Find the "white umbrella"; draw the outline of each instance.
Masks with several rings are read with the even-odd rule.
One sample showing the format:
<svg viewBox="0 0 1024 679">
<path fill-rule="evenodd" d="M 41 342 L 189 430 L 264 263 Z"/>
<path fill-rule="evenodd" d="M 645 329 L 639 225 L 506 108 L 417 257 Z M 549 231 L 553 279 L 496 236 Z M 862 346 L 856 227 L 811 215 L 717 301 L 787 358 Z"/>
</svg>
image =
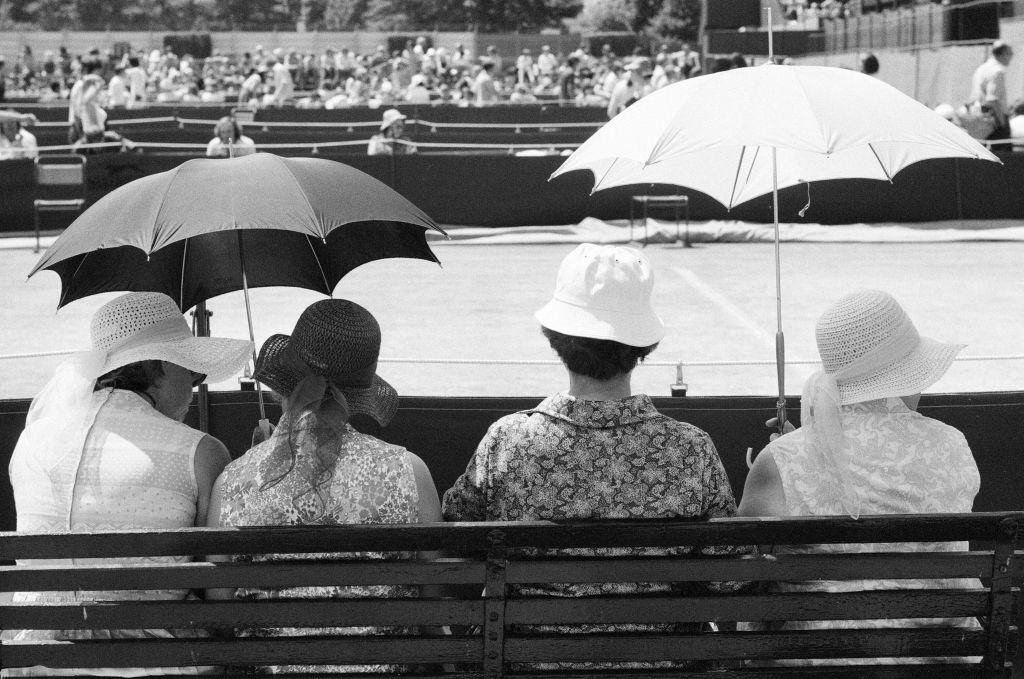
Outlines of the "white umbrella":
<svg viewBox="0 0 1024 679">
<path fill-rule="evenodd" d="M 662 183 L 688 187 L 709 195 L 728 208 L 772 192 L 774 197 L 777 306 L 777 348 L 780 428 L 784 421 L 784 337 L 782 332 L 777 190 L 801 183 L 833 179 L 862 178 L 891 181 L 898 172 L 913 163 L 930 158 L 955 157 L 1000 161 L 965 132 L 923 105 L 876 78 L 853 71 L 830 67 L 769 65 L 736 69 L 679 82 L 645 96 L 611 120 L 575 151 L 551 177 L 584 168 L 595 173 L 594 191 L 631 184 Z"/>
</svg>

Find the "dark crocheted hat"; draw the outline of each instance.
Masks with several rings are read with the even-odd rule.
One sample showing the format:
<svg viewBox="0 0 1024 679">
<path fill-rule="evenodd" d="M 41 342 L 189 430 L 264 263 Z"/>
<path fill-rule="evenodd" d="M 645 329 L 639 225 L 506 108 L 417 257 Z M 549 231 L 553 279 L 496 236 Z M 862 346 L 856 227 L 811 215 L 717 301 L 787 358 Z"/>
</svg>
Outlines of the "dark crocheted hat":
<svg viewBox="0 0 1024 679">
<path fill-rule="evenodd" d="M 291 336 L 279 334 L 271 336 L 263 345 L 256 362 L 254 378 L 283 396 L 288 396 L 301 379 L 309 375 L 323 376 L 344 394 L 351 413 L 360 413 L 370 416 L 382 426 L 387 426 L 397 410 L 398 396 L 394 388 L 376 374 L 381 338 L 380 326 L 370 312 L 354 302 L 338 299 L 328 299 L 311 304 L 300 316 Z"/>
</svg>

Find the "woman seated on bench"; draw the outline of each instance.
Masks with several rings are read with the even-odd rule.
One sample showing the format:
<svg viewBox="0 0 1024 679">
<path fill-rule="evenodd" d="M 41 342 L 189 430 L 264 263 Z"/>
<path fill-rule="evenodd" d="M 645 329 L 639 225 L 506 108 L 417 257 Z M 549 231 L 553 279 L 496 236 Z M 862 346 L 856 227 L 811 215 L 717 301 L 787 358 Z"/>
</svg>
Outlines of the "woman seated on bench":
<svg viewBox="0 0 1024 679">
<path fill-rule="evenodd" d="M 954 428 L 915 412 L 921 393 L 945 373 L 963 346 L 922 338 L 898 302 L 885 292 L 867 290 L 844 296 L 818 319 L 815 336 L 824 369 L 811 376 L 805 385 L 801 405 L 801 428 L 774 439 L 756 458 L 747 477 L 739 513 L 746 516 L 798 516 L 970 512 L 980 481 L 979 471 L 964 436 Z M 978 583 L 972 580 L 901 580 L 792 582 L 785 591 L 842 591 L 909 588 L 975 588 Z M 881 544 L 775 547 L 776 552 L 919 551 L 965 551 L 966 543 L 885 543 Z M 905 619 L 856 621 L 793 621 L 785 623 L 786 629 L 810 629 L 890 627 L 924 627 L 950 624 L 949 620 Z M 977 627 L 975 618 L 958 621 L 963 627 Z M 850 659 L 844 664 L 867 664 L 879 661 Z M 812 661 L 787 661 L 791 664 L 816 664 Z"/>
<path fill-rule="evenodd" d="M 367 416 L 382 427 L 388 424 L 397 410 L 397 392 L 375 373 L 382 333 L 376 319 L 364 308 L 348 300 L 330 299 L 314 303 L 301 314 L 291 336 L 273 335 L 262 346 L 253 376 L 283 398 L 281 419 L 271 437 L 228 465 L 215 484 L 210 514 L 210 526 L 330 525 L 363 523 L 393 524 L 441 521 L 439 500 L 429 471 L 421 459 L 405 449 L 356 430 L 351 423 L 352 416 Z M 418 595 L 414 587 L 400 586 L 256 589 L 208 592 L 211 597 L 248 599 L 385 597 L 402 598 Z M 297 636 L 337 633 L 369 635 L 386 633 L 388 629 L 364 628 L 325 629 L 301 628 L 239 629 L 239 635 L 258 637 Z M 275 672 L 296 671 L 388 672 L 396 669 L 390 666 L 292 666 L 267 668 Z M 258 559 L 295 559 L 295 555 L 262 556 Z M 329 560 L 343 555 L 323 554 L 316 557 Z"/>
<path fill-rule="evenodd" d="M 192 400 L 193 387 L 206 379 L 221 382 L 240 372 L 251 354 L 252 344 L 241 340 L 195 337 L 172 299 L 160 293 L 127 293 L 99 308 L 91 323 L 92 349 L 61 365 L 33 402 L 10 464 L 19 531 L 46 532 L 183 528 L 205 524 L 212 484 L 231 457 L 221 442 L 182 423 Z M 6 633 L 16 641 L 66 641 L 96 638 L 158 638 L 184 634 L 166 630 L 57 630 Z M 142 599 L 171 600 L 186 598 L 186 590 L 162 590 L 141 592 L 47 592 L 16 595 L 15 601 L 49 601 L 72 604 L 82 600 Z M 36 674 L 104 674 L 104 670 L 34 670 L 8 670 L 13 677 Z M 193 673 L 175 668 L 135 669 L 136 675 Z M 124 558 L 119 563 L 160 561 Z M 74 563 L 109 563 L 104 558 Z M 53 559 L 40 563 L 57 565 Z"/>
<path fill-rule="evenodd" d="M 632 395 L 630 384 L 632 369 L 655 349 L 666 330 L 651 305 L 653 277 L 648 260 L 632 248 L 582 244 L 566 257 L 559 270 L 554 298 L 535 315 L 545 336 L 568 370 L 569 390 L 548 397 L 535 408 L 501 418 L 490 427 L 464 472 L 444 496 L 443 512 L 448 521 L 486 521 L 698 517 L 726 517 L 735 514 L 736 506 L 724 468 L 710 437 L 700 429 L 657 412 L 647 394 Z M 589 625 L 585 626 L 532 626 L 530 632 L 685 631 L 670 625 Z M 569 597 L 597 596 L 610 593 L 608 583 L 545 586 L 541 591 Z M 613 593 L 628 595 L 669 591 L 669 583 L 618 583 Z M 704 551 L 712 555 L 744 550 L 734 548 L 708 547 Z M 682 553 L 672 548 L 640 552 L 649 555 Z M 738 588 L 737 583 L 714 583 L 718 590 Z M 518 592 L 525 596 L 539 591 L 524 585 Z M 570 550 L 574 554 L 586 554 L 588 550 Z"/>
</svg>

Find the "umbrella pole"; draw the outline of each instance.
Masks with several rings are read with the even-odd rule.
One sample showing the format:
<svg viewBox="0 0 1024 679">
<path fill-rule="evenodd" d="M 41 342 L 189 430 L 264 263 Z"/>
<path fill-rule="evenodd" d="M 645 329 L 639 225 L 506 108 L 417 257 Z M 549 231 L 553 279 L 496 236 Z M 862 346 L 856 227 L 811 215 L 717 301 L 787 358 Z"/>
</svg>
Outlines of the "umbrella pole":
<svg viewBox="0 0 1024 679">
<path fill-rule="evenodd" d="M 776 292 L 777 328 L 776 337 L 776 356 L 778 391 L 777 411 L 778 427 L 779 432 L 783 434 L 786 421 L 785 377 L 785 343 L 782 322 L 781 263 L 780 248 L 779 214 L 777 180 L 777 149 L 772 147 L 773 209 Z"/>
<path fill-rule="evenodd" d="M 250 301 L 241 231 L 236 231 L 241 273 L 242 284 L 250 339 L 253 344 L 253 365 L 255 370 L 257 356 L 255 346 L 255 340 Z M 261 425 L 267 421 L 263 396 L 260 382 L 255 379 L 255 384 Z"/>
</svg>

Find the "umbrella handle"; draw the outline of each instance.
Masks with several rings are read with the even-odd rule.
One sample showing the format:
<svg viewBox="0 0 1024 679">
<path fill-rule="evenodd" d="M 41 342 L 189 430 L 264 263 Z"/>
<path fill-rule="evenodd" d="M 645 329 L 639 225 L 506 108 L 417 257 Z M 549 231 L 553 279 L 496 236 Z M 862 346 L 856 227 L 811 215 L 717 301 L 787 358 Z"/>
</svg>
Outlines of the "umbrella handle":
<svg viewBox="0 0 1024 679">
<path fill-rule="evenodd" d="M 780 434 L 785 433 L 786 417 L 785 376 L 785 343 L 784 334 L 781 329 L 776 334 L 776 362 L 778 383 L 777 418 L 777 426 Z"/>
</svg>

